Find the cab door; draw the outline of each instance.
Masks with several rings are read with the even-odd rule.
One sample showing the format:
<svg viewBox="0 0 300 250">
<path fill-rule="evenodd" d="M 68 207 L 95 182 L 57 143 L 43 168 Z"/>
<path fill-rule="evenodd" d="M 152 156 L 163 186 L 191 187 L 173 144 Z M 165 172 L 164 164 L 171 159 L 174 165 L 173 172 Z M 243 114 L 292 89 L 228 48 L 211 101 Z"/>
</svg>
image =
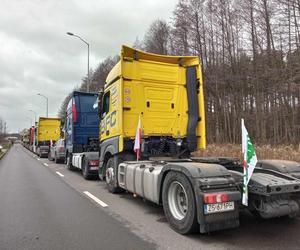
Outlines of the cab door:
<svg viewBox="0 0 300 250">
<path fill-rule="evenodd" d="M 120 134 L 119 111 L 120 96 L 119 91 L 119 80 L 112 85 L 112 86 L 108 87 L 103 96 L 102 102 L 102 106 L 100 116 L 101 121 L 100 122 L 100 141 L 102 141 L 106 139 L 118 136 Z"/>
</svg>

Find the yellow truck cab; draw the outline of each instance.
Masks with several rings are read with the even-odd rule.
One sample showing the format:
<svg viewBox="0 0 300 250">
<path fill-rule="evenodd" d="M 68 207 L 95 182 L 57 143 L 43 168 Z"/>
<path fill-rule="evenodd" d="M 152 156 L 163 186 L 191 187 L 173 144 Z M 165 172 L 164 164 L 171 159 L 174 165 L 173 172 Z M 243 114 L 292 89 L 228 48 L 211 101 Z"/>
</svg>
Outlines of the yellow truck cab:
<svg viewBox="0 0 300 250">
<path fill-rule="evenodd" d="M 104 93 L 99 94 L 100 106 L 100 173 L 101 179 L 105 174 L 106 162 L 111 157 L 118 155 L 122 158 L 134 159 L 133 146 L 139 118 L 142 130 L 142 158 L 146 159 L 155 156 L 187 157 L 192 152 L 198 149 L 204 149 L 206 144 L 205 137 L 205 123 L 204 100 L 201 69 L 198 56 L 164 56 L 143 52 L 126 46 L 122 46 L 120 61 L 116 64 L 107 77 L 104 88 Z"/>
<path fill-rule="evenodd" d="M 60 139 L 61 133 L 61 120 L 58 118 L 52 118 L 40 117 L 39 120 L 37 128 L 37 146 L 36 153 L 41 157 L 46 157 L 48 156 L 50 143 L 52 141 L 53 143 L 58 140 Z"/>
</svg>

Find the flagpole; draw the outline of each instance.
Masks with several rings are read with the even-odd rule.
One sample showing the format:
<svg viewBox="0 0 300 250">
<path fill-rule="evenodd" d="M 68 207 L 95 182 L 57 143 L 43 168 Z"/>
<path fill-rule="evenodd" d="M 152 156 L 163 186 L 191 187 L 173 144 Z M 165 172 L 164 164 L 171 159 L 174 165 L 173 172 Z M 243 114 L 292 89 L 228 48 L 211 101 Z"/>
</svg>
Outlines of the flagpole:
<svg viewBox="0 0 300 250">
<path fill-rule="evenodd" d="M 244 120 L 242 117 L 241 121 L 242 131 L 242 151 L 244 159 L 246 158 L 247 154 L 246 155 L 247 151 L 247 138 L 248 134 L 247 136 L 248 133 L 245 126 Z"/>
<path fill-rule="evenodd" d="M 244 120 L 242 117 L 241 122 L 241 126 L 242 132 L 241 130 L 242 138 L 242 152 L 244 155 L 244 135 L 243 131 L 244 125 Z"/>
<path fill-rule="evenodd" d="M 137 158 L 137 162 L 139 161 L 141 149 L 141 120 L 139 115 L 138 122 L 136 133 L 134 145 L 134 151 L 136 152 Z"/>
<path fill-rule="evenodd" d="M 242 144 L 243 162 L 243 191 L 242 204 L 246 206 L 248 206 L 248 185 L 247 187 L 248 178 L 247 159 L 247 138 L 244 138 L 247 136 L 245 131 L 245 127 L 244 120 L 242 117 L 241 121 L 242 135 Z"/>
<path fill-rule="evenodd" d="M 246 206 L 248 206 L 248 184 L 251 177 L 254 171 L 257 161 L 257 157 L 252 143 L 247 130 L 244 123 L 244 119 L 241 119 L 242 131 L 242 142 L 243 162 L 243 191 L 242 204 Z"/>
</svg>

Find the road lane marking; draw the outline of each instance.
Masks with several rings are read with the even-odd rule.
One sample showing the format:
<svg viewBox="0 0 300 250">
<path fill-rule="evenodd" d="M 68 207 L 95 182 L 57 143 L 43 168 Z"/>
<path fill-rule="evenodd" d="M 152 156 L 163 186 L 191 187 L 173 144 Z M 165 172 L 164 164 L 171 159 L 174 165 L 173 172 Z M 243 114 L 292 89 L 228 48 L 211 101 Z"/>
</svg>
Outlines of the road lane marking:
<svg viewBox="0 0 300 250">
<path fill-rule="evenodd" d="M 64 177 L 64 175 L 57 171 L 56 172 L 60 177 Z"/>
<path fill-rule="evenodd" d="M 37 158 L 38 161 L 40 161 L 40 158 Z"/>
<path fill-rule="evenodd" d="M 99 199 L 95 196 L 89 192 L 88 191 L 84 191 L 83 193 L 88 196 L 88 197 L 92 199 L 97 203 L 103 207 L 107 207 L 108 205 L 104 202 Z"/>
<path fill-rule="evenodd" d="M 46 163 L 42 163 L 46 166 L 50 166 Z"/>
</svg>

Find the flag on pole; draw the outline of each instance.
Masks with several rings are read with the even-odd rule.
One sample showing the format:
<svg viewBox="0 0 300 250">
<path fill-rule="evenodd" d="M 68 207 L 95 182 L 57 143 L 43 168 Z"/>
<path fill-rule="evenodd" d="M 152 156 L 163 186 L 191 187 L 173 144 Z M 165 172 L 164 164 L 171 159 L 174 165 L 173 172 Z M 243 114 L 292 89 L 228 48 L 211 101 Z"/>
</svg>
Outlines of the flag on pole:
<svg viewBox="0 0 300 250">
<path fill-rule="evenodd" d="M 243 163 L 243 169 L 244 167 L 243 176 L 243 191 L 242 204 L 246 206 L 248 206 L 248 184 L 250 179 L 252 175 L 257 162 L 257 157 L 252 143 L 247 130 L 244 124 L 244 119 L 242 119 L 242 150 L 244 158 Z"/>
<path fill-rule="evenodd" d="M 139 117 L 138 124 L 136 132 L 134 147 L 134 151 L 136 152 L 137 158 L 137 162 L 140 158 L 141 138 L 141 124 L 140 115 Z"/>
</svg>

